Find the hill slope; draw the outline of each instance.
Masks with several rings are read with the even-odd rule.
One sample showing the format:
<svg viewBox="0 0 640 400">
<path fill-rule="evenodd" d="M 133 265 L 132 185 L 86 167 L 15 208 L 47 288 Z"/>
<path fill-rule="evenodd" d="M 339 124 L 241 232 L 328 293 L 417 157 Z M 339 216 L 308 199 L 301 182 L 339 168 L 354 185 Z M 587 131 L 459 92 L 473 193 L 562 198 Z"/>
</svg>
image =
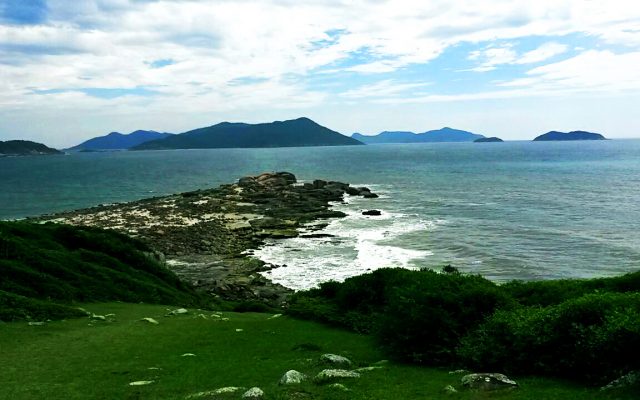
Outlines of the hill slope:
<svg viewBox="0 0 640 400">
<path fill-rule="evenodd" d="M 211 126 L 190 131 L 164 139 L 147 142 L 132 148 L 134 150 L 179 149 L 200 148 L 250 148 L 273 147 L 329 146 L 348 145 L 361 145 L 362 143 L 354 139 L 347 137 L 320 125 L 307 118 L 299 118 L 294 120 L 280 121 L 269 123 L 253 124 L 225 122 Z"/>
<path fill-rule="evenodd" d="M 562 141 L 585 140 L 606 140 L 606 138 L 601 134 L 583 131 L 562 132 L 556 131 L 551 131 L 532 139 L 535 141 Z"/>
<path fill-rule="evenodd" d="M 124 235 L 95 228 L 80 227 L 52 224 L 35 224 L 23 222 L 0 222 L 0 321 L 40 317 L 53 318 L 64 315 L 64 305 L 77 301 L 87 302 L 108 301 L 146 302 L 168 304 L 195 304 L 198 296 L 179 280 L 173 273 L 156 262 L 145 245 Z"/>
<path fill-rule="evenodd" d="M 112 150 L 127 149 L 152 140 L 164 139 L 173 135 L 169 133 L 162 133 L 154 131 L 137 130 L 128 134 L 124 134 L 117 132 L 112 132 L 107 135 L 93 138 L 79 144 L 69 149 L 71 150 Z"/>
<path fill-rule="evenodd" d="M 0 141 L 0 155 L 39 155 L 62 154 L 60 151 L 50 148 L 43 144 L 31 141 L 21 140 L 13 140 L 9 141 Z"/>
<path fill-rule="evenodd" d="M 428 131 L 421 133 L 417 133 L 401 131 L 385 131 L 373 136 L 367 136 L 356 133 L 351 136 L 366 144 L 383 143 L 418 143 L 441 142 L 472 142 L 477 139 L 483 138 L 485 136 L 466 131 L 445 127 L 441 129 Z"/>
</svg>

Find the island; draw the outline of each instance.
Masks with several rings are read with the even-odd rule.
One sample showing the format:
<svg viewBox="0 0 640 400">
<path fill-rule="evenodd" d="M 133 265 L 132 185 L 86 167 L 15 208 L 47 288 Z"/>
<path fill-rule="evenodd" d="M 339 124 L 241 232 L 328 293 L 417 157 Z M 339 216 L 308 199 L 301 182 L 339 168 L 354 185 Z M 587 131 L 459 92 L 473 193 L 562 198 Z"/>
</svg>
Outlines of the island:
<svg viewBox="0 0 640 400">
<path fill-rule="evenodd" d="M 68 149 L 71 151 L 82 151 L 87 152 L 105 150 L 125 150 L 149 141 L 163 139 L 174 135 L 170 133 L 163 133 L 151 130 L 137 130 L 128 134 L 124 134 L 117 132 L 112 132 L 106 135 L 92 138 Z"/>
<path fill-rule="evenodd" d="M 166 138 L 147 142 L 131 148 L 131 150 L 155 150 L 178 149 L 219 148 L 257 148 L 280 147 L 330 146 L 353 145 L 362 145 L 363 143 L 320 125 L 308 118 L 303 117 L 298 119 L 255 124 L 223 122 L 212 126 L 196 129 Z"/>
<path fill-rule="evenodd" d="M 0 156 L 14 156 L 37 155 L 45 155 L 64 154 L 58 150 L 49 147 L 43 144 L 31 141 L 23 140 L 11 140 L 9 141 L 0 141 Z"/>
<path fill-rule="evenodd" d="M 584 131 L 558 132 L 560 131 L 550 131 L 533 139 L 533 141 L 564 141 L 587 140 L 606 140 L 606 138 L 601 134 Z"/>
<path fill-rule="evenodd" d="M 398 143 L 422 143 L 445 142 L 472 142 L 485 136 L 482 135 L 449 127 L 445 127 L 437 130 L 432 130 L 420 133 L 416 133 L 407 131 L 385 131 L 378 134 L 369 136 L 358 133 L 354 133 L 351 137 L 367 144 Z"/>
<path fill-rule="evenodd" d="M 483 143 L 500 142 L 504 142 L 503 140 L 497 137 L 484 137 L 486 138 L 481 138 L 474 140 L 474 143 Z"/>
</svg>

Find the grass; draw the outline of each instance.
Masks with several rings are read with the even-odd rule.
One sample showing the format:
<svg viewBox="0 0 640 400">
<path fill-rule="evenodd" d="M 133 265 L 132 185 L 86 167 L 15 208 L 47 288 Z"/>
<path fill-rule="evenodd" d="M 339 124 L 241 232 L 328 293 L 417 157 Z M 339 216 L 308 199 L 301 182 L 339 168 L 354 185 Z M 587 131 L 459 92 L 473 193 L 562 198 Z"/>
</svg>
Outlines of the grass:
<svg viewBox="0 0 640 400">
<path fill-rule="evenodd" d="M 50 322 L 43 326 L 31 326 L 24 322 L 0 323 L 0 399 L 182 399 L 191 394 L 227 386 L 260 387 L 265 391 L 267 399 L 436 399 L 444 398 L 469 399 L 633 399 L 637 393 L 619 391 L 606 393 L 558 380 L 537 378 L 515 377 L 521 385 L 519 389 L 503 393 L 483 393 L 463 390 L 459 384 L 460 375 L 452 375 L 446 370 L 389 363 L 384 369 L 364 373 L 361 379 L 343 383 L 351 390 L 347 392 L 309 382 L 297 386 L 283 387 L 278 385 L 279 378 L 290 368 L 312 375 L 324 368 L 316 363 L 320 355 L 326 352 L 347 356 L 359 366 L 367 366 L 384 358 L 370 337 L 286 316 L 271 318 L 272 314 L 223 312 L 222 316 L 229 321 L 197 317 L 200 311 L 190 310 L 189 314 L 165 317 L 167 306 L 118 303 L 83 304 L 88 311 L 98 314 L 115 314 L 113 322 L 91 321 L 85 318 Z M 446 396 L 441 390 L 447 385 L 454 385 L 461 392 Z M 130 381 L 153 380 L 152 384 L 145 386 L 129 386 Z M 158 326 L 139 321 L 144 317 L 152 317 L 159 321 Z M 219 398 L 241 398 L 240 392 L 233 395 Z M 185 353 L 194 353 L 196 357 L 181 357 Z M 201 311 L 210 316 L 212 311 Z"/>
</svg>

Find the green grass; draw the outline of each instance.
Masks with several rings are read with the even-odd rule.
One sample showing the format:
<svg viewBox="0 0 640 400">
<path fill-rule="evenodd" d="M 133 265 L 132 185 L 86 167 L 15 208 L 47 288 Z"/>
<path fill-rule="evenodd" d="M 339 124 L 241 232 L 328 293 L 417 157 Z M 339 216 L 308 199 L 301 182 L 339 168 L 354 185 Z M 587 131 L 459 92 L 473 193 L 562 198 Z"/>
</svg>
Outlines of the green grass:
<svg viewBox="0 0 640 400">
<path fill-rule="evenodd" d="M 278 387 L 278 381 L 284 372 L 292 368 L 312 376 L 323 368 L 315 362 L 322 353 L 329 352 L 348 356 L 359 366 L 367 366 L 384 358 L 370 337 L 284 316 L 269 320 L 271 314 L 249 313 L 222 313 L 229 321 L 197 318 L 198 310 L 185 315 L 164 317 L 167 307 L 154 305 L 108 303 L 83 305 L 87 310 L 99 314 L 115 313 L 115 320 L 111 322 L 93 322 L 85 318 L 51 322 L 43 326 L 30 326 L 25 322 L 0 323 L 0 399 L 183 399 L 190 394 L 227 386 L 260 387 L 265 391 L 268 399 L 438 399 L 442 398 L 471 399 L 637 399 L 632 392 L 603 393 L 567 382 L 550 379 L 515 377 L 522 387 L 510 392 L 488 394 L 462 390 L 459 386 L 460 375 L 451 375 L 445 370 L 388 363 L 384 369 L 363 373 L 362 379 L 346 382 L 349 392 L 309 383 L 292 387 Z M 450 384 L 458 388 L 460 393 L 449 395 L 442 394 L 442 388 Z M 128 382 L 154 379 L 153 385 L 134 387 Z M 140 322 L 142 317 L 152 317 L 160 321 L 159 326 Z M 180 357 L 185 353 L 195 353 L 196 357 Z M 240 398 L 240 393 L 224 398 Z M 212 311 L 201 311 L 208 316 Z"/>
</svg>

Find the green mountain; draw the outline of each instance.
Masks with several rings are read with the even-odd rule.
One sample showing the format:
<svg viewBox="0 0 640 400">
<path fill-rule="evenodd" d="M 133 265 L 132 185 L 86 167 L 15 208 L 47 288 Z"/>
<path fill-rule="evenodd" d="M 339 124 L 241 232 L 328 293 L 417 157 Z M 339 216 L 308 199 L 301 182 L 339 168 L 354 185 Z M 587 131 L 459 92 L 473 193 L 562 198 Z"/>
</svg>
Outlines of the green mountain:
<svg viewBox="0 0 640 400">
<path fill-rule="evenodd" d="M 416 133 L 403 131 L 385 131 L 373 136 L 366 136 L 355 132 L 351 137 L 367 144 L 390 143 L 419 143 L 442 142 L 472 142 L 477 139 L 483 138 L 485 136 L 466 131 L 445 127 L 441 129 L 428 131 L 420 133 Z"/>
<path fill-rule="evenodd" d="M 146 142 L 132 148 L 132 150 L 188 149 L 199 148 L 247 148 L 280 147 L 327 146 L 354 145 L 362 145 L 363 143 L 322 126 L 307 118 L 299 118 L 294 120 L 280 121 L 269 123 L 252 124 L 223 122 L 215 125 L 190 131 L 163 139 Z"/>
<path fill-rule="evenodd" d="M 137 130 L 128 134 L 124 134 L 117 132 L 112 132 L 107 135 L 93 138 L 86 141 L 69 149 L 70 150 L 116 150 L 127 149 L 152 140 L 162 139 L 173 135 L 169 133 L 162 133 L 154 131 Z"/>
<path fill-rule="evenodd" d="M 0 156 L 5 155 L 39 155 L 62 154 L 60 151 L 50 148 L 43 144 L 35 142 L 23 140 L 12 140 L 10 141 L 0 141 Z"/>
<path fill-rule="evenodd" d="M 556 131 L 551 131 L 532 139 L 535 141 L 563 141 L 586 140 L 606 140 L 606 138 L 601 134 L 583 131 L 562 132 Z"/>
</svg>

